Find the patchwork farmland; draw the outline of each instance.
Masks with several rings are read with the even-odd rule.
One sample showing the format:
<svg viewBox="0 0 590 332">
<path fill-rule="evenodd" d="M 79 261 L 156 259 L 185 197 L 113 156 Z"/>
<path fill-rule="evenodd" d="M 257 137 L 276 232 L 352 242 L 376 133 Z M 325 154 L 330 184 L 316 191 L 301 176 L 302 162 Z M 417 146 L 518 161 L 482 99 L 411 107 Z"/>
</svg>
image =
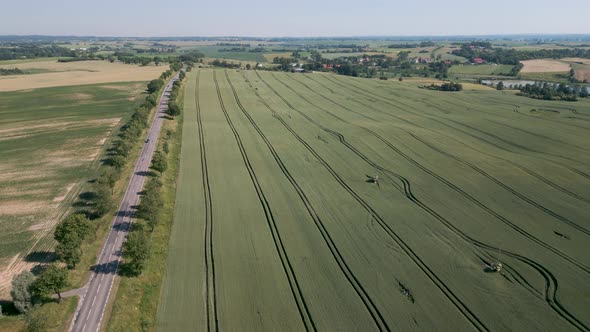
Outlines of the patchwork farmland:
<svg viewBox="0 0 590 332">
<path fill-rule="evenodd" d="M 590 257 L 587 253 L 590 234 L 590 145 L 590 103 L 585 100 L 574 104 L 533 100 L 494 90 L 481 90 L 450 93 L 418 89 L 415 83 L 371 80 L 321 74 L 299 74 L 209 69 L 195 70 L 189 75 L 185 90 L 183 141 L 175 220 L 170 241 L 168 269 L 161 297 L 157 327 L 159 331 L 180 330 L 437 330 L 452 326 L 454 330 L 589 330 Z"/>
</svg>

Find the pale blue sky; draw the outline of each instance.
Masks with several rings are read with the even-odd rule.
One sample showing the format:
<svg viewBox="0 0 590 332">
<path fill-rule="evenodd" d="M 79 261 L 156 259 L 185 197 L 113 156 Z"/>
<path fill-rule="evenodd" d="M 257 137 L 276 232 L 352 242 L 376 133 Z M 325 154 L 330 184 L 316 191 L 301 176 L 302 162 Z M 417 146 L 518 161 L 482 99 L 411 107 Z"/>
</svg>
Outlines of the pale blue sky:
<svg viewBox="0 0 590 332">
<path fill-rule="evenodd" d="M 178 0 L 166 1 L 144 0 L 101 0 L 97 1 L 75 0 L 3 0 L 0 22 L 0 35 L 17 34 L 122 36 L 339 36 L 426 35 L 457 35 L 537 33 L 590 33 L 590 0 L 551 1 L 547 0 L 495 0 L 487 1 L 465 0 L 409 0 L 399 1 L 371 0 L 355 1 L 351 0 L 247 1 L 228 0 L 214 1 Z"/>
</svg>

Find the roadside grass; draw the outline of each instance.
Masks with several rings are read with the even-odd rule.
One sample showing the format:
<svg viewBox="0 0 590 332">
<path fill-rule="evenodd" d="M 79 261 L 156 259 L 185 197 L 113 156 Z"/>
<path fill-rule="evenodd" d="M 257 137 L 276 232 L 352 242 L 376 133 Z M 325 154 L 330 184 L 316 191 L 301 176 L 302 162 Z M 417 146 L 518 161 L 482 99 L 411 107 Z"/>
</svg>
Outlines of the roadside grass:
<svg viewBox="0 0 590 332">
<path fill-rule="evenodd" d="M 138 277 L 121 277 L 118 284 L 115 301 L 107 311 L 111 316 L 105 315 L 108 322 L 103 330 L 114 331 L 150 331 L 154 329 L 160 294 L 163 279 L 166 273 L 168 253 L 168 243 L 173 222 L 176 191 L 176 182 L 179 168 L 183 118 L 182 114 L 174 120 L 166 120 L 162 127 L 157 150 L 161 151 L 164 144 L 167 140 L 169 148 L 168 159 L 168 168 L 161 177 L 163 185 L 161 189 L 164 203 L 159 216 L 159 221 L 150 236 L 150 255 L 142 275 Z M 136 219 L 135 223 L 147 227 L 142 219 Z M 184 93 L 180 92 L 178 99 L 183 100 Z M 172 133 L 166 141 L 166 136 L 168 131 Z"/>
</svg>

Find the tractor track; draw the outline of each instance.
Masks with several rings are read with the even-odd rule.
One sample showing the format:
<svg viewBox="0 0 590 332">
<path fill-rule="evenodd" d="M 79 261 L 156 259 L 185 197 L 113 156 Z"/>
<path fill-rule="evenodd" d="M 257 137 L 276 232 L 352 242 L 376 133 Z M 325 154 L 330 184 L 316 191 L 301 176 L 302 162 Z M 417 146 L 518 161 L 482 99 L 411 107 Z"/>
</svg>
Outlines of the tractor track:
<svg viewBox="0 0 590 332">
<path fill-rule="evenodd" d="M 520 128 L 516 127 L 500 122 L 488 119 L 485 119 L 485 121 L 491 122 L 497 125 L 509 128 L 514 130 L 517 131 L 525 133 L 535 137 L 545 139 L 552 142 L 564 145 L 568 147 L 573 147 L 577 149 L 586 151 L 590 151 L 583 147 L 559 140 L 548 136 L 536 133 Z"/>
<path fill-rule="evenodd" d="M 499 251 L 502 249 L 487 244 L 475 239 L 464 233 L 445 218 L 414 196 L 411 190 L 411 184 L 406 178 L 390 170 L 384 168 L 371 160 L 353 146 L 346 141 L 343 135 L 335 131 L 331 131 L 333 135 L 337 137 L 341 143 L 366 162 L 373 167 L 381 171 L 394 185 L 399 191 L 399 186 L 395 185 L 396 181 L 391 177 L 393 176 L 403 183 L 403 194 L 415 204 L 439 221 L 455 234 L 467 242 L 473 245 L 477 248 L 484 249 L 488 251 Z M 545 267 L 529 258 L 509 251 L 502 250 L 502 254 L 522 262 L 537 271 L 545 281 L 544 299 L 552 310 L 568 322 L 581 331 L 590 331 L 588 327 L 565 308 L 559 301 L 557 296 L 558 284 L 557 278 Z M 525 284 L 519 282 L 523 287 L 535 295 L 539 293 L 528 281 L 518 274 Z M 490 252 L 485 252 L 488 256 Z M 517 270 L 511 269 L 515 272 Z"/>
<path fill-rule="evenodd" d="M 294 300 L 296 304 L 304 326 L 307 331 L 316 331 L 316 327 L 302 293 L 291 263 L 287 254 L 275 221 L 274 215 L 266 197 L 259 182 L 256 174 L 246 152 L 240 136 L 231 119 L 225 107 L 217 79 L 215 70 L 213 70 L 213 78 L 215 85 L 219 102 L 227 122 L 234 136 L 245 166 L 249 174 L 249 176 L 256 191 L 258 199 L 264 212 L 266 221 L 271 233 L 275 247 L 279 256 L 282 266 L 287 278 Z"/>
<path fill-rule="evenodd" d="M 568 190 L 537 173 L 534 172 L 527 168 L 508 159 L 478 150 L 470 146 L 468 146 L 454 138 L 438 131 L 434 131 L 456 141 L 479 153 L 498 159 L 503 160 L 518 168 L 550 186 L 572 197 L 582 201 L 590 203 L 590 200 Z M 450 125 L 436 119 L 425 117 L 425 118 L 462 133 L 475 139 L 486 143 L 499 149 L 513 154 L 514 152 L 486 139 Z M 590 178 L 590 175 L 568 166 L 562 165 L 551 160 L 549 161 L 567 169 L 583 177 Z M 424 129 L 425 128 L 402 118 L 400 118 L 393 116 L 411 125 Z M 385 102 L 385 103 L 403 111 L 409 112 L 391 103 Z M 294 80 L 305 86 L 312 91 L 316 91 L 303 83 L 295 79 Z M 374 108 L 367 104 L 363 104 L 378 112 L 383 112 Z M 346 86 L 335 82 L 341 86 L 347 88 Z M 369 96 L 362 94 L 366 98 L 370 98 Z M 324 85 L 316 81 L 319 84 L 325 87 Z M 345 107 L 337 103 L 338 106 Z M 411 112 L 409 113 L 416 115 L 415 113 Z"/>
<path fill-rule="evenodd" d="M 403 111 L 441 124 L 458 131 L 465 133 L 465 131 L 458 129 L 439 120 L 425 115 L 416 113 L 403 109 L 392 103 L 392 100 L 386 97 L 380 96 L 365 89 L 349 83 L 342 83 L 332 78 L 325 77 L 325 79 L 347 89 L 352 90 L 345 85 L 352 85 L 357 89 L 369 94 L 369 95 L 355 91 L 355 92 L 371 99 L 371 95 L 376 98 L 380 98 L 380 102 L 387 104 Z M 517 148 L 523 148 L 527 151 L 541 154 L 554 156 L 566 159 L 571 161 L 578 162 L 578 161 L 565 157 L 535 150 L 520 145 L 500 138 L 496 135 L 483 131 L 447 118 L 444 119 L 469 128 L 484 134 L 491 136 Z M 532 157 L 534 157 L 545 160 L 565 168 L 583 177 L 590 179 L 590 175 L 577 169 L 548 158 L 537 155 Z M 512 151 L 498 145 L 490 142 L 476 135 L 468 134 L 477 139 L 481 140 L 512 153 L 517 153 L 519 152 Z M 397 100 L 398 103 L 409 108 L 415 109 L 415 108 Z M 425 104 L 438 108 L 438 106 L 423 102 Z M 308 77 L 311 80 L 316 81 Z M 583 128 L 587 130 L 589 128 Z"/>
<path fill-rule="evenodd" d="M 201 72 L 198 70 L 196 80 L 195 102 L 197 113 L 197 120 L 200 151 L 201 172 L 203 184 L 204 203 L 205 213 L 204 240 L 206 285 L 205 297 L 206 303 L 207 331 L 219 331 L 219 327 L 217 307 L 216 282 L 215 273 L 215 262 L 213 252 L 213 210 L 210 185 L 204 132 L 201 115 L 199 85 Z"/>
<path fill-rule="evenodd" d="M 435 178 L 479 207 L 519 233 L 532 241 L 553 252 L 584 271 L 590 274 L 590 268 L 578 262 L 574 259 L 557 249 L 551 246 L 522 229 L 481 202 L 444 178 L 422 165 L 395 146 L 390 142 L 369 128 L 359 125 L 354 124 L 335 115 L 331 115 L 348 124 L 355 126 L 364 130 L 381 141 L 394 151 L 405 159 Z M 504 184 L 478 167 L 457 157 L 452 158 L 465 164 L 510 192 L 544 213 L 590 236 L 590 231 L 570 220 L 539 204 Z M 349 108 L 336 102 L 325 96 L 322 97 L 341 107 L 350 110 Z M 311 102 L 292 89 L 291 89 L 298 97 L 309 103 Z M 314 106 L 330 114 L 331 112 L 314 104 Z M 418 137 L 407 130 L 403 130 L 415 138 Z M 281 80 L 276 80 L 289 88 Z M 451 156 L 446 151 L 444 155 Z M 305 114 L 303 116 L 310 120 Z"/>
<path fill-rule="evenodd" d="M 542 117 L 536 116 L 529 114 L 522 113 L 518 111 L 519 107 L 516 107 L 517 110 L 514 112 L 521 115 L 534 118 L 540 120 L 546 121 L 564 126 L 569 126 L 586 130 L 590 129 L 587 127 L 581 126 L 577 124 L 558 121 L 561 117 L 549 119 Z M 590 115 L 578 113 L 575 109 L 567 107 L 559 106 L 551 106 L 555 109 L 558 110 L 557 113 L 562 113 L 559 111 L 569 111 L 573 114 L 583 116 L 590 116 Z M 494 99 L 488 98 L 482 96 L 478 96 L 479 99 L 488 102 L 505 105 L 509 106 L 515 109 L 515 105 L 511 103 L 507 102 L 500 102 Z M 554 112 L 556 111 L 540 107 L 537 109 L 544 111 Z M 578 120 L 587 121 L 589 120 L 575 117 L 565 117 L 569 118 Z"/>
<path fill-rule="evenodd" d="M 438 152 L 467 166 L 511 193 L 518 197 L 532 206 L 555 218 L 588 235 L 590 235 L 590 231 L 589 231 L 581 226 L 549 209 L 531 199 L 505 184 L 480 168 L 469 162 L 459 157 L 438 148 L 427 142 L 423 139 L 412 133 L 408 133 L 414 138 L 433 150 Z M 588 274 L 590 271 L 586 266 L 584 269 Z"/>
<path fill-rule="evenodd" d="M 248 119 L 250 123 L 265 143 L 277 164 L 296 192 L 306 208 L 307 212 L 314 222 L 325 242 L 338 266 L 361 300 L 380 331 L 391 331 L 383 316 L 370 297 L 367 292 L 346 262 L 333 240 L 330 234 L 305 193 L 290 173 L 273 146 L 264 133 L 258 126 L 247 110 L 243 106 L 226 70 L 225 72 L 226 78 L 232 90 L 236 102 L 242 112 Z M 255 92 L 258 97 L 261 98 L 259 94 Z"/>
<path fill-rule="evenodd" d="M 477 330 L 484 331 L 490 331 L 485 325 L 452 291 L 411 248 L 385 221 L 357 192 L 353 190 L 327 162 L 302 138 L 287 124 L 277 112 L 269 106 L 263 98 L 261 101 L 271 112 L 275 118 L 314 156 L 343 188 L 371 215 L 384 231 L 404 252 L 414 263 L 439 289 L 455 307 Z M 404 188 L 407 186 L 404 181 Z"/>
</svg>

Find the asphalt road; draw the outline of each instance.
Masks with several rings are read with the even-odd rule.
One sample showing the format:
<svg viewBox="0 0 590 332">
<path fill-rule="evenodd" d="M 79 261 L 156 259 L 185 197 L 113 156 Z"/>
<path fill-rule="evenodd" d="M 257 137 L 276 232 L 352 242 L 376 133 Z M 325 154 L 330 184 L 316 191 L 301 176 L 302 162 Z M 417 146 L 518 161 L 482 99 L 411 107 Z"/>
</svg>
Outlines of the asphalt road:
<svg viewBox="0 0 590 332">
<path fill-rule="evenodd" d="M 80 289 L 80 301 L 73 321 L 70 330 L 75 332 L 98 331 L 110 296 L 112 287 L 121 258 L 122 245 L 128 232 L 134 208 L 139 202 L 140 198 L 139 194 L 142 190 L 156 146 L 167 107 L 169 94 L 173 83 L 179 76 L 175 76 L 167 85 L 162 95 L 160 104 L 151 125 L 139 158 L 136 163 L 134 171 L 116 215 L 112 222 L 110 231 L 96 264 L 92 269 L 92 274 L 87 285 Z"/>
</svg>

